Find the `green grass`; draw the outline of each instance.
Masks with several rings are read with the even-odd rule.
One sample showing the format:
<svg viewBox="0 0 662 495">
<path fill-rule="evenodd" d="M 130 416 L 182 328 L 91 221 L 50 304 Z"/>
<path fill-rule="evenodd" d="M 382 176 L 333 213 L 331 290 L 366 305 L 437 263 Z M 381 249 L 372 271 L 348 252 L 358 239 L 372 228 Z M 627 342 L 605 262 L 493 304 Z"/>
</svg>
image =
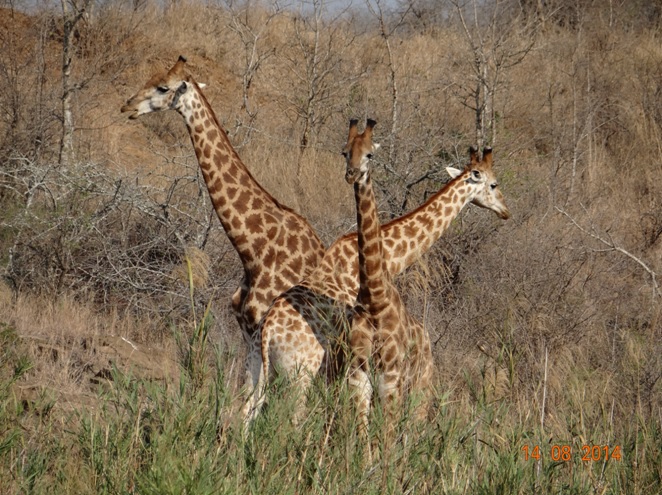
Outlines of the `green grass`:
<svg viewBox="0 0 662 495">
<path fill-rule="evenodd" d="M 365 463 L 365 449 L 357 440 L 354 420 L 345 388 L 341 383 L 329 388 L 318 383 L 308 399 L 309 412 L 301 424 L 294 426 L 289 420 L 296 397 L 283 381 L 273 385 L 269 402 L 246 438 L 242 438 L 235 399 L 225 377 L 225 353 L 209 345 L 206 353 L 211 363 L 203 377 L 200 366 L 190 367 L 190 356 L 183 356 L 179 386 L 144 381 L 115 370 L 107 388 L 97 396 L 100 407 L 94 411 L 79 410 L 64 418 L 44 406 L 24 406 L 12 389 L 29 366 L 12 329 L 2 331 L 2 362 L 0 390 L 0 493 L 197 494 L 241 493 L 262 494 L 331 493 L 345 494 L 424 493 L 455 494 L 537 494 L 656 494 L 662 490 L 662 432 L 658 421 L 635 410 L 630 417 L 614 418 L 611 407 L 590 407 L 574 400 L 573 384 L 569 383 L 566 408 L 557 412 L 549 427 L 542 431 L 537 413 L 523 399 L 486 400 L 481 393 L 471 398 L 450 401 L 448 395 L 439 398 L 434 416 L 416 432 L 403 418 L 396 445 L 387 448 L 380 443 L 379 414 L 375 414 L 371 434 L 376 453 L 372 464 Z M 582 461 L 582 445 L 620 447 L 621 460 Z M 525 459 L 524 447 L 539 447 L 540 459 Z M 572 448 L 569 460 L 551 458 L 567 445 Z"/>
</svg>

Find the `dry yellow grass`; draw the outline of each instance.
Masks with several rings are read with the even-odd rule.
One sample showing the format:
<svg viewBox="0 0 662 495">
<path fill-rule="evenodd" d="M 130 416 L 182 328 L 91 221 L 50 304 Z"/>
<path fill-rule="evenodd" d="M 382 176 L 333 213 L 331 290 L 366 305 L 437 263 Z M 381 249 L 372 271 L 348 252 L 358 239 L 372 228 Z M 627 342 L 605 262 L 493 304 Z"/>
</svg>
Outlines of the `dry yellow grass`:
<svg viewBox="0 0 662 495">
<path fill-rule="evenodd" d="M 138 323 L 133 319 L 115 314 L 102 315 L 92 309 L 91 305 L 82 303 L 69 296 L 61 296 L 55 299 L 24 294 L 13 297 L 5 284 L 0 284 L 0 321 L 15 332 L 30 361 L 30 367 L 15 388 L 15 393 L 28 409 L 47 407 L 63 418 L 80 409 L 93 410 L 99 407 L 98 394 L 104 386 L 112 387 L 113 368 L 142 378 L 174 384 L 178 382 L 179 368 L 176 349 L 171 339 L 157 341 L 148 334 L 152 331 L 146 321 Z"/>
</svg>

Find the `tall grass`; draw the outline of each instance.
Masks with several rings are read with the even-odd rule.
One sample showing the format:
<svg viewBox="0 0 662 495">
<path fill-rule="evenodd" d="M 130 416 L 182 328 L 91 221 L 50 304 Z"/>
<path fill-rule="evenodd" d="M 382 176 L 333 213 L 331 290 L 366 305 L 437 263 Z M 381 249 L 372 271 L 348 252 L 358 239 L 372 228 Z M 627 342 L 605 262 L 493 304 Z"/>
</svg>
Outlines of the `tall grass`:
<svg viewBox="0 0 662 495">
<path fill-rule="evenodd" d="M 613 403 L 586 404 L 586 378 L 579 369 L 569 375 L 560 406 L 542 427 L 536 401 L 523 396 L 492 400 L 490 376 L 465 376 L 465 392 L 439 393 L 436 410 L 425 425 L 411 425 L 404 413 L 395 447 L 387 448 L 380 441 L 379 412 L 375 413 L 371 435 L 377 449 L 371 465 L 366 462 L 366 447 L 357 441 L 355 419 L 343 384 L 315 387 L 308 400 L 309 413 L 301 424 L 294 426 L 289 419 L 296 395 L 283 380 L 272 385 L 268 405 L 245 439 L 241 434 L 241 421 L 233 415 L 234 390 L 225 374 L 232 357 L 217 346 L 208 346 L 209 372 L 201 376 L 183 355 L 179 386 L 144 380 L 115 368 L 106 388 L 97 394 L 97 410 L 80 409 L 63 415 L 51 411 L 37 401 L 27 404 L 14 393 L 13 385 L 31 365 L 14 331 L 5 325 L 1 335 L 3 353 L 0 390 L 0 481 L 2 493 L 139 493 L 143 494 L 280 493 L 521 493 L 652 494 L 662 490 L 662 433 L 660 419 L 634 411 L 631 417 L 615 416 Z M 582 461 L 586 446 L 600 446 L 590 461 Z M 604 458 L 604 445 L 610 454 L 620 453 L 620 459 Z M 230 417 L 227 427 L 219 429 L 219 419 Z"/>
</svg>

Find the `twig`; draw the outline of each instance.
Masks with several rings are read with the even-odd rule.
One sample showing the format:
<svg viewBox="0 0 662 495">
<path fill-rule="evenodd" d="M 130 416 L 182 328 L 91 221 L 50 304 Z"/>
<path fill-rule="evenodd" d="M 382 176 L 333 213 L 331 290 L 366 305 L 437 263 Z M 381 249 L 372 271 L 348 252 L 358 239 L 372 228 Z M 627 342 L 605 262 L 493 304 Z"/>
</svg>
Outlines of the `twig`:
<svg viewBox="0 0 662 495">
<path fill-rule="evenodd" d="M 564 210 L 556 205 L 555 209 L 569 219 L 573 225 L 585 234 L 593 238 L 608 247 L 607 251 L 618 251 L 637 263 L 650 275 L 653 288 L 652 298 L 658 297 L 662 296 L 657 280 L 656 272 L 649 267 L 645 262 L 625 249 L 617 245 L 611 238 L 606 239 L 594 232 L 590 231 L 583 227 L 571 216 Z"/>
</svg>

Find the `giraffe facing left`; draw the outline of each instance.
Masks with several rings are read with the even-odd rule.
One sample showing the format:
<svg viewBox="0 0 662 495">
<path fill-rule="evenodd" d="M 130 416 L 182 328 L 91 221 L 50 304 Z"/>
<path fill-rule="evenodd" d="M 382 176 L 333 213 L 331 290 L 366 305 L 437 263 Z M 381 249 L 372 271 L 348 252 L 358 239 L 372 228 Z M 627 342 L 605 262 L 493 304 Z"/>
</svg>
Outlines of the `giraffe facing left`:
<svg viewBox="0 0 662 495">
<path fill-rule="evenodd" d="M 296 284 L 319 264 L 325 251 L 321 241 L 313 229 L 304 218 L 272 197 L 253 177 L 239 157 L 198 84 L 187 70 L 185 57 L 180 56 L 172 68 L 152 76 L 142 89 L 129 99 L 121 110 L 133 119 L 148 113 L 173 109 L 178 112 L 184 119 L 214 208 L 229 239 L 238 254 L 244 269 L 244 278 L 232 298 L 232 307 L 250 351 L 259 322 L 274 298 Z"/>
<path fill-rule="evenodd" d="M 380 146 L 372 140 L 375 121 L 368 118 L 364 133 L 358 133 L 358 121 L 353 119 L 350 123 L 348 139 L 342 155 L 346 158 L 345 180 L 353 186 L 356 204 L 358 244 L 359 290 L 352 313 L 349 335 L 349 351 L 350 357 L 348 375 L 349 387 L 356 405 L 362 437 L 366 436 L 372 397 L 377 392 L 385 412 L 387 434 L 391 431 L 406 397 L 416 394 L 422 399 L 415 409 L 414 419 L 423 420 L 430 397 L 434 367 L 429 336 L 425 328 L 407 310 L 387 268 L 384 252 L 382 233 L 371 179 L 370 162 L 373 154 Z"/>
</svg>

